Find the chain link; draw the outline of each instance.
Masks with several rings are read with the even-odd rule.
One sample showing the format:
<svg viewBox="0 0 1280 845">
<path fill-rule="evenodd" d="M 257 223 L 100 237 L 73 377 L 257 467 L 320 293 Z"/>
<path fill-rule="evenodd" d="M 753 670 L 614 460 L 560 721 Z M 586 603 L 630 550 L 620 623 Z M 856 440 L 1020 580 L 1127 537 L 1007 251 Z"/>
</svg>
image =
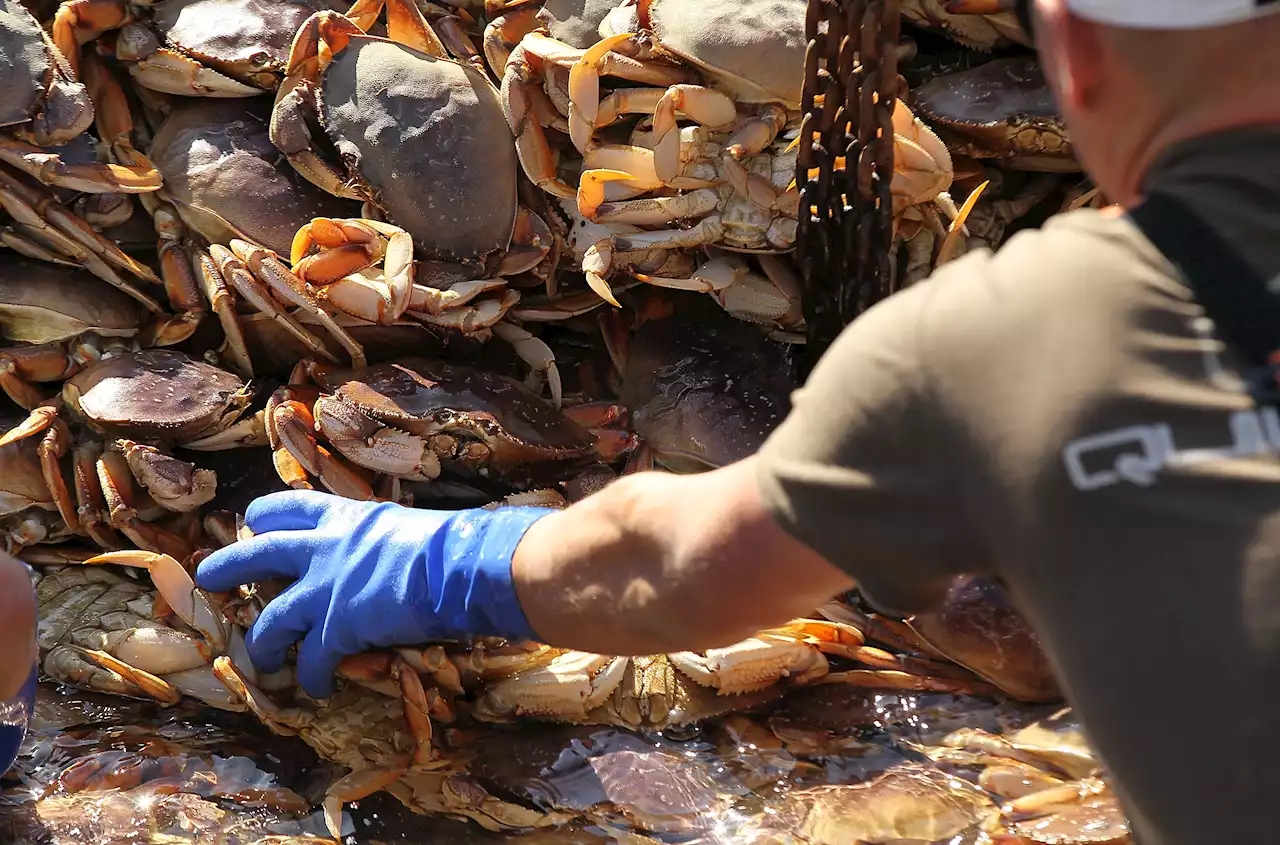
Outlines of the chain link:
<svg viewBox="0 0 1280 845">
<path fill-rule="evenodd" d="M 802 105 L 803 119 L 797 169 L 801 198 L 797 251 L 804 287 L 804 306 L 808 330 L 807 369 L 811 369 L 849 321 L 892 292 L 889 259 L 893 225 L 891 191 L 894 163 L 892 114 L 901 89 L 896 50 L 900 28 L 899 0 L 809 0 L 806 21 L 807 45 Z"/>
</svg>

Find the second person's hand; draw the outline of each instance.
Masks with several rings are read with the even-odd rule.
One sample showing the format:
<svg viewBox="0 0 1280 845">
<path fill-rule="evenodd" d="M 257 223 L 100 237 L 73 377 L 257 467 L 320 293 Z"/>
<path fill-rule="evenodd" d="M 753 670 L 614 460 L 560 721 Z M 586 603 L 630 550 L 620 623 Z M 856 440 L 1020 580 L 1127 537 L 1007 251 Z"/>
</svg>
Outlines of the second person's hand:
<svg viewBox="0 0 1280 845">
<path fill-rule="evenodd" d="M 511 578 L 511 557 L 529 525 L 554 511 L 541 508 L 451 511 L 420 510 L 389 503 L 360 502 L 313 491 L 290 491 L 259 498 L 246 511 L 246 525 L 256 536 L 219 550 L 200 564 L 195 580 L 204 589 L 227 592 L 243 584 L 277 578 L 296 582 L 266 606 L 245 639 L 249 656 L 259 671 L 272 672 L 283 666 L 289 647 L 298 642 L 297 672 L 300 685 L 310 695 L 321 699 L 331 694 L 333 674 L 342 658 L 374 648 L 472 636 L 499 636 L 514 639 L 535 639 L 517 598 Z"/>
</svg>

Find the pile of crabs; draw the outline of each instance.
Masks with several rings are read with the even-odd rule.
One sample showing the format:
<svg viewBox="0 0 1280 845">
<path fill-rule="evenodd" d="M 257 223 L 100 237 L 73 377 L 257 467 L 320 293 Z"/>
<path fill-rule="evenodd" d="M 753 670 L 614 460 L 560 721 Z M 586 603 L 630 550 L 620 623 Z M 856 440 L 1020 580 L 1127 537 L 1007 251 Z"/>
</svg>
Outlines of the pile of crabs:
<svg viewBox="0 0 1280 845">
<path fill-rule="evenodd" d="M 547 829 L 589 816 L 589 809 L 533 799 L 483 773 L 481 727 L 537 721 L 661 732 L 705 725 L 750 734 L 744 714 L 826 688 L 1047 702 L 1060 696 L 1033 636 L 994 583 L 963 579 L 939 613 L 902 621 L 873 614 L 854 595 L 726 649 L 625 659 L 502 641 L 431 643 L 347 660 L 334 698 L 316 702 L 297 690 L 289 670 L 263 676 L 243 656 L 243 632 L 280 584 L 247 584 L 235 595 L 204 595 L 189 577 L 202 556 L 238 538 L 238 515 L 255 496 L 289 487 L 426 507 L 564 506 L 635 470 L 704 471 L 750 455 L 785 415 L 805 327 L 794 255 L 800 199 L 795 176 L 805 49 L 805 0 L 355 0 L 62 0 L 0 0 L 0 391 L 0 545 L 37 567 L 43 674 L 69 686 L 172 704 L 185 700 L 252 714 L 351 772 L 328 788 L 325 818 L 337 836 L 344 803 L 385 790 L 416 812 L 473 820 L 493 830 Z M 908 285 L 966 250 L 997 246 L 1016 230 L 1102 198 L 1085 182 L 1025 35 L 997 2 L 902 2 L 901 95 L 894 109 L 893 272 Z M 862 785 L 827 785 L 787 795 L 788 835 L 805 842 L 936 841 L 966 832 L 995 842 L 1122 842 L 1126 833 L 1093 757 L 969 730 Z M 749 741 L 821 758 L 785 731 Z"/>
</svg>

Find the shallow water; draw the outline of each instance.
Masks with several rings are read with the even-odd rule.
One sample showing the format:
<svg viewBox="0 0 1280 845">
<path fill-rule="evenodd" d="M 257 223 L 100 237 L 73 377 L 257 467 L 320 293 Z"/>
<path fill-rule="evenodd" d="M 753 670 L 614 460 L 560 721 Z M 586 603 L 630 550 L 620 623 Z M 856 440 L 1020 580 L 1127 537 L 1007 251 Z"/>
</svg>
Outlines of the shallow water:
<svg viewBox="0 0 1280 845">
<path fill-rule="evenodd" d="M 578 816 L 573 823 L 523 834 L 490 833 L 474 823 L 415 815 L 385 793 L 348 806 L 345 842 L 482 843 L 681 843 L 778 842 L 778 811 L 794 811 L 796 791 L 825 785 L 867 783 L 886 772 L 933 766 L 924 752 L 960 726 L 1006 735 L 1051 713 L 1054 708 L 1030 707 L 948 695 L 883 694 L 841 686 L 820 686 L 798 691 L 760 714 L 733 714 L 690 729 L 646 736 L 603 727 L 526 724 L 481 731 L 471 746 L 476 756 L 470 770 L 493 795 L 547 811 L 558 810 Z M 318 806 L 327 785 L 345 772 L 319 760 L 299 739 L 273 735 L 248 714 L 233 714 L 185 703 L 169 708 L 43 684 L 32 729 L 0 795 L 0 843 L 305 843 L 326 835 Z M 98 769 L 115 772 L 117 780 L 94 786 L 86 775 Z"/>
</svg>

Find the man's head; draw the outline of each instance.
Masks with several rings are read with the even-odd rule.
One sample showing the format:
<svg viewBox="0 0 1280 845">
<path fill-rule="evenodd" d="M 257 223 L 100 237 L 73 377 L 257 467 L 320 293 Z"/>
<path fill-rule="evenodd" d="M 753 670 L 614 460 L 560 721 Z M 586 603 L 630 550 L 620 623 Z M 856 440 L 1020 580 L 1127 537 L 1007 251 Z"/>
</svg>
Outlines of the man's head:
<svg viewBox="0 0 1280 845">
<path fill-rule="evenodd" d="M 1280 0 L 1032 0 L 1036 40 L 1081 161 L 1108 197 L 1125 205 L 1136 199 L 1148 166 L 1164 149 L 1183 140 L 1228 128 L 1280 122 Z"/>
</svg>

